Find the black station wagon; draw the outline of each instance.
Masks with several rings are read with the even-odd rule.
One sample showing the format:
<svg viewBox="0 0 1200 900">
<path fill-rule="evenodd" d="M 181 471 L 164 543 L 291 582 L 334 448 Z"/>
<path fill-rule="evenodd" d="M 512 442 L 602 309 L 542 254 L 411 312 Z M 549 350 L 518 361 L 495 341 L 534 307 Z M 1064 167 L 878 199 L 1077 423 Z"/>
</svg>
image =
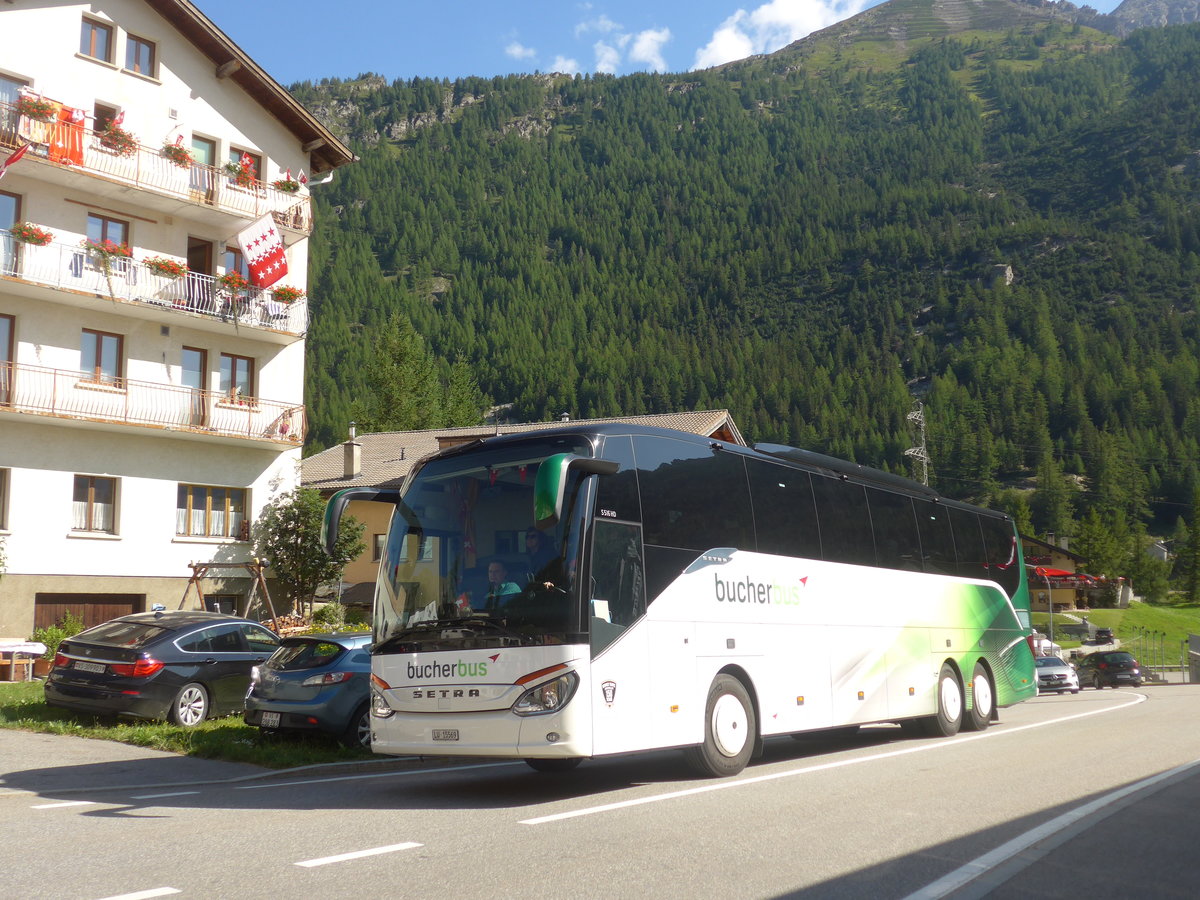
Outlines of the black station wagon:
<svg viewBox="0 0 1200 900">
<path fill-rule="evenodd" d="M 265 661 L 279 646 L 279 637 L 256 622 L 218 613 L 195 611 L 162 611 L 124 616 L 99 625 L 61 642 L 44 690 L 47 705 L 96 715 L 167 719 L 185 727 L 195 727 L 207 717 L 241 712 L 253 667 Z"/>
</svg>

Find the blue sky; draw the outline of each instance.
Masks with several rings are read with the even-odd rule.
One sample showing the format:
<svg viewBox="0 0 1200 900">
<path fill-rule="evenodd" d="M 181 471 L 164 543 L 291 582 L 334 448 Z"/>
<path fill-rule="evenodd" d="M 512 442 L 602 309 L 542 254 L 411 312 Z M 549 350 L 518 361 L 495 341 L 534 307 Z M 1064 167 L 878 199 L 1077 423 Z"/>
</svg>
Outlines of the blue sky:
<svg viewBox="0 0 1200 900">
<path fill-rule="evenodd" d="M 199 8 L 282 84 L 329 76 L 352 77 L 370 70 L 388 78 L 488 76 L 539 71 L 628 73 L 640 71 L 683 72 L 771 51 L 878 4 L 879 0 L 769 0 L 739 4 L 737 0 L 444 0 L 438 3 L 403 0 L 292 0 L 288 3 L 247 3 L 243 0 L 193 0 Z M 1107 13 L 1120 0 L 1096 0 L 1090 5 Z"/>
</svg>

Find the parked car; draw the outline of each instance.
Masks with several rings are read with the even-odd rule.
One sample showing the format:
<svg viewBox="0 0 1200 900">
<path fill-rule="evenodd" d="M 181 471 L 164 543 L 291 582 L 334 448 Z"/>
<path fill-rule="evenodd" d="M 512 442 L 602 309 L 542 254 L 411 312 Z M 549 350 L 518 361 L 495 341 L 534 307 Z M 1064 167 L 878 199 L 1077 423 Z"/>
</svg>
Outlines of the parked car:
<svg viewBox="0 0 1200 900">
<path fill-rule="evenodd" d="M 1039 657 L 1035 660 L 1037 669 L 1038 687 L 1039 693 L 1047 693 L 1053 691 L 1060 694 L 1068 689 L 1072 693 L 1078 693 L 1080 689 L 1078 676 L 1075 668 L 1059 657 L 1051 655 Z"/>
<path fill-rule="evenodd" d="M 123 616 L 86 630 L 62 642 L 44 686 L 45 701 L 52 706 L 85 713 L 171 720 L 184 727 L 194 727 L 208 717 L 241 711 L 253 667 L 265 661 L 279 646 L 279 637 L 260 624 L 239 617 L 205 611 L 158 611 Z"/>
<path fill-rule="evenodd" d="M 1126 686 L 1142 686 L 1143 680 L 1138 661 L 1127 651 L 1099 651 L 1083 656 L 1077 665 L 1081 683 L 1089 683 L 1096 688 Z"/>
<path fill-rule="evenodd" d="M 244 722 L 267 731 L 318 731 L 336 736 L 349 747 L 370 747 L 369 682 L 370 676 L 369 633 L 341 634 L 312 634 L 284 638 L 278 651 L 252 673 L 250 688 L 245 700 Z"/>
<path fill-rule="evenodd" d="M 1113 642 L 1114 638 L 1114 634 L 1112 628 L 1097 628 L 1093 636 L 1093 641 L 1098 644 L 1108 644 Z"/>
</svg>

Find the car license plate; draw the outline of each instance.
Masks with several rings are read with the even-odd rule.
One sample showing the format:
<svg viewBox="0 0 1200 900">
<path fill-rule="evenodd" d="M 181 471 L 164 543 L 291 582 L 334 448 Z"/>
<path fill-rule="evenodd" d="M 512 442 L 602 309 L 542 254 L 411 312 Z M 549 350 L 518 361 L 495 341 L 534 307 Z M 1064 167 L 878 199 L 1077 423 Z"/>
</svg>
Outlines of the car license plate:
<svg viewBox="0 0 1200 900">
<path fill-rule="evenodd" d="M 106 670 L 106 666 L 101 664 L 76 660 L 74 664 L 74 668 L 83 671 L 93 673 L 104 673 Z"/>
<path fill-rule="evenodd" d="M 280 726 L 281 714 L 277 712 L 263 712 L 261 716 L 260 726 L 268 728 L 275 728 Z"/>
<path fill-rule="evenodd" d="M 433 729 L 432 736 L 433 741 L 459 741 L 459 729 Z"/>
</svg>

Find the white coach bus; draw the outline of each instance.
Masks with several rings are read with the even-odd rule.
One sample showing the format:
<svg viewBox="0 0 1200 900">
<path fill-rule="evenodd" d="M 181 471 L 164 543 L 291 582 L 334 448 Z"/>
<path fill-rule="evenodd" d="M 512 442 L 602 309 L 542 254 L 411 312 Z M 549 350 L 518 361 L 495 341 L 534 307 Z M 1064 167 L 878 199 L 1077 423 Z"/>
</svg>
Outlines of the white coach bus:
<svg viewBox="0 0 1200 900">
<path fill-rule="evenodd" d="M 378 754 L 521 758 L 540 771 L 567 770 L 589 757 L 680 747 L 694 768 L 710 776 L 736 775 L 771 736 L 894 721 L 915 732 L 944 735 L 987 727 L 997 709 L 1036 695 L 1025 571 L 1013 522 L 1002 514 L 948 500 L 914 481 L 779 444 L 748 448 L 666 429 L 604 423 L 499 437 L 445 450 L 418 463 L 400 493 L 349 489 L 330 498 L 325 540 L 332 541 L 344 505 L 354 498 L 395 503 L 375 591 L 372 652 L 372 748 Z"/>
</svg>

